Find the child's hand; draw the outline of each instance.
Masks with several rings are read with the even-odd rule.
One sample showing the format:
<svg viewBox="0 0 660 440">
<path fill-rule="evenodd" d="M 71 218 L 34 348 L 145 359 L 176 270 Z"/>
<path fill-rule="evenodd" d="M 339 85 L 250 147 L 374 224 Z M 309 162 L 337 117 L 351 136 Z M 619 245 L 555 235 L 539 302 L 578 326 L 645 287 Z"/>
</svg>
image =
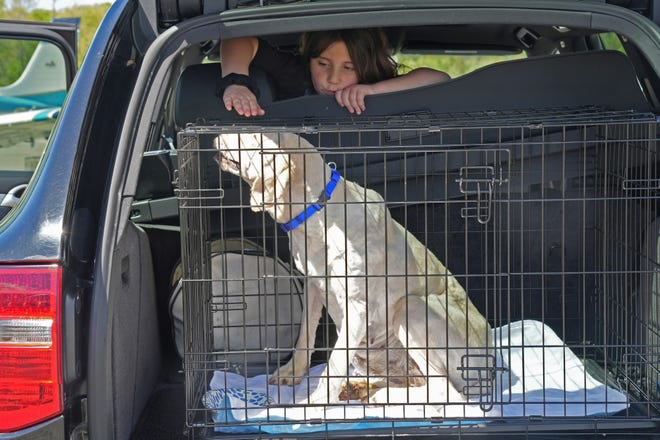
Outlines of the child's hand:
<svg viewBox="0 0 660 440">
<path fill-rule="evenodd" d="M 223 101 L 227 110 L 230 111 L 233 109 L 240 115 L 247 117 L 256 116 L 263 116 L 265 112 L 260 106 L 256 97 L 248 87 L 240 85 L 234 84 L 226 88 L 223 95 Z"/>
<path fill-rule="evenodd" d="M 359 116 L 366 108 L 364 97 L 375 93 L 373 85 L 361 84 L 355 84 L 335 92 L 335 99 L 340 106 L 344 107 L 351 113 L 355 113 Z"/>
</svg>

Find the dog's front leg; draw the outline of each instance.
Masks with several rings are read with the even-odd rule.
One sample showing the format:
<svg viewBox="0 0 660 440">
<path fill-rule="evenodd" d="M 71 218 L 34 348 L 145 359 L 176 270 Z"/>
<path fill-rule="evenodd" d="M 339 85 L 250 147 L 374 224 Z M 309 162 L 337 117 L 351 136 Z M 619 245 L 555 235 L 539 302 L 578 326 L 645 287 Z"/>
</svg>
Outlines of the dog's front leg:
<svg viewBox="0 0 660 440">
<path fill-rule="evenodd" d="M 339 396 L 342 390 L 342 385 L 348 378 L 350 363 L 363 340 L 366 333 L 366 312 L 348 301 L 346 315 L 339 325 L 337 340 L 334 346 L 326 367 L 322 373 L 317 388 L 310 394 L 308 402 L 318 404 L 328 404 L 340 402 Z"/>
<path fill-rule="evenodd" d="M 318 327 L 322 312 L 323 304 L 323 299 L 317 286 L 312 283 L 308 283 L 308 291 L 304 299 L 302 320 L 298 337 L 292 357 L 286 364 L 280 367 L 273 373 L 269 379 L 269 384 L 276 384 L 292 386 L 300 383 L 304 375 L 309 371 L 310 359 L 313 352 L 316 332 Z"/>
</svg>

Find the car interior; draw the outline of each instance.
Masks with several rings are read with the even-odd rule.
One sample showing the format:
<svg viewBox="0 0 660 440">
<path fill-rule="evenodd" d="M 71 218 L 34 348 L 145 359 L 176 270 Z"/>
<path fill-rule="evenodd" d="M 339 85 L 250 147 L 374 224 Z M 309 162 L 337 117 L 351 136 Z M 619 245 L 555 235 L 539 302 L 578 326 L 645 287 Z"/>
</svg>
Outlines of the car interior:
<svg viewBox="0 0 660 440">
<path fill-rule="evenodd" d="M 659 107 L 653 90 L 660 90 L 657 78 L 647 74 L 648 64 L 628 41 L 617 51 L 604 46 L 602 36 L 606 31 L 559 25 L 475 24 L 467 25 L 407 26 L 386 28 L 394 54 L 462 57 L 478 54 L 485 60 L 504 55 L 517 55 L 518 59 L 488 63 L 441 84 L 368 98 L 368 108 L 359 122 L 325 96 L 309 96 L 274 102 L 267 72 L 251 72 L 258 82 L 267 116 L 246 122 L 238 115 L 225 111 L 214 91 L 220 71 L 219 41 L 212 39 L 185 47 L 175 59 L 166 87 L 169 91 L 157 123 L 157 134 L 143 155 L 126 230 L 115 251 L 113 265 L 122 269 L 111 282 L 113 303 L 122 313 L 113 313 L 115 336 L 112 342 L 116 414 L 118 434 L 133 433 L 133 438 L 154 438 L 155 433 L 181 433 L 186 431 L 186 407 L 194 397 L 184 392 L 185 364 L 176 352 L 169 309 L 174 270 L 181 257 L 181 243 L 178 175 L 182 134 L 191 126 L 224 125 L 282 126 L 303 122 L 308 126 L 344 118 L 363 124 L 379 124 L 393 116 L 421 123 L 443 121 L 445 129 L 442 139 L 437 132 L 415 133 L 408 139 L 391 130 L 383 137 L 382 126 L 376 135 L 381 146 L 422 145 L 461 145 L 491 142 L 505 144 L 520 139 L 513 128 L 509 137 L 496 127 L 533 127 L 548 125 L 552 118 L 568 119 L 577 124 L 624 114 L 631 118 L 647 116 Z M 349 130 L 339 137 L 331 132 L 310 134 L 320 148 L 339 149 L 348 145 L 367 145 L 375 141 L 371 135 Z M 240 180 L 219 174 L 217 163 L 210 160 L 201 167 L 209 182 L 221 184 L 225 197 L 239 197 Z M 343 161 L 348 176 L 360 177 L 369 166 L 382 167 L 380 160 L 365 165 L 358 156 L 353 164 L 337 150 L 337 161 Z M 273 44 L 295 48 L 299 33 L 263 35 Z M 415 219 L 415 215 L 393 208 L 393 215 Z M 259 238 L 260 221 L 255 217 L 251 234 Z M 233 232 L 245 231 L 251 216 L 245 212 L 246 219 Z M 287 246 L 271 244 L 285 260 Z M 123 273 L 140 273 L 139 277 L 125 277 Z M 224 224 L 225 232 L 232 231 L 231 222 Z M 457 261 L 468 258 L 459 251 Z M 287 239 L 280 235 L 273 242 Z M 378 181 L 371 184 L 378 190 Z"/>
</svg>

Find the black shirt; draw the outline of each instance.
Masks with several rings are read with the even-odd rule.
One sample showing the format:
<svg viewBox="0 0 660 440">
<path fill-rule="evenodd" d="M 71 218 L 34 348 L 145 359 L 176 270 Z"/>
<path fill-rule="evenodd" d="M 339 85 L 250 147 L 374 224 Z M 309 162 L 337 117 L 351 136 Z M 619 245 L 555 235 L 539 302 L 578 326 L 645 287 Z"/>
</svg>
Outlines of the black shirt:
<svg viewBox="0 0 660 440">
<path fill-rule="evenodd" d="M 307 71 L 308 69 L 303 65 L 303 61 L 301 57 L 297 52 L 289 51 L 273 46 L 265 40 L 259 39 L 259 46 L 251 65 L 258 68 L 267 73 L 274 83 L 275 91 L 274 89 L 275 100 L 287 99 L 302 96 L 313 92 Z"/>
</svg>

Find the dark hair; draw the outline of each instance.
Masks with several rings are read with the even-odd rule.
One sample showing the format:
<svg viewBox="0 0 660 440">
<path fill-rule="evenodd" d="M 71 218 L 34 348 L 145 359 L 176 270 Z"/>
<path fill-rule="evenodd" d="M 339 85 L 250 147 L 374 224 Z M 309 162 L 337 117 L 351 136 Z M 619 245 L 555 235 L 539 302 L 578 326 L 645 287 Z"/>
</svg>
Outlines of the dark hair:
<svg viewBox="0 0 660 440">
<path fill-rule="evenodd" d="M 300 47 L 300 53 L 307 68 L 312 58 L 316 58 L 332 44 L 338 41 L 343 41 L 346 45 L 360 83 L 370 84 L 395 77 L 397 72 L 397 63 L 392 59 L 387 37 L 381 29 L 343 29 L 337 30 L 310 32 L 305 33 L 301 36 Z"/>
</svg>

